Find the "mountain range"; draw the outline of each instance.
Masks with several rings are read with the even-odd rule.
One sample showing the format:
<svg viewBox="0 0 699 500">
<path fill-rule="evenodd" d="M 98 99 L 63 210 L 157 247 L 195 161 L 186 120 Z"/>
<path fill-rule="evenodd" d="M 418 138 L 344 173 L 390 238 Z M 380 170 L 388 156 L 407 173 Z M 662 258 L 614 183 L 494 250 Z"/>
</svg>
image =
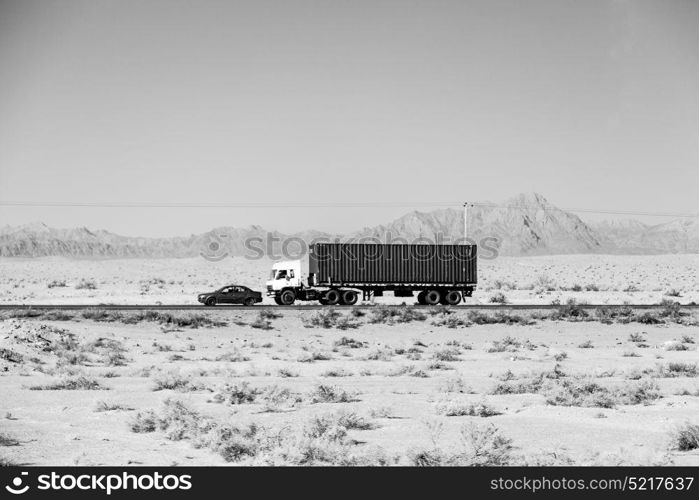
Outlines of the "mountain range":
<svg viewBox="0 0 699 500">
<path fill-rule="evenodd" d="M 203 252 L 214 257 L 225 255 L 249 255 L 251 251 L 244 243 L 255 237 L 255 246 L 260 247 L 270 234 L 277 240 L 291 237 L 305 241 L 316 239 L 376 238 L 382 241 L 408 240 L 455 241 L 464 236 L 464 210 L 447 208 L 428 212 L 411 212 L 387 224 L 364 228 L 351 234 L 335 235 L 313 230 L 290 234 L 267 230 L 255 224 L 244 228 L 219 227 L 207 232 L 188 236 L 164 238 L 130 237 L 118 235 L 104 230 L 91 230 L 86 228 L 56 229 L 41 223 L 0 227 L 0 257 L 27 257 L 58 256 L 82 258 L 154 258 L 198 256 Z M 685 253 L 699 253 L 699 222 L 697 218 L 679 219 L 652 225 L 629 219 L 598 222 L 585 222 L 575 214 L 559 209 L 538 193 L 525 193 L 500 203 L 484 203 L 468 208 L 468 238 L 484 246 L 498 247 L 500 255 L 531 255 L 593 253 L 634 254 Z"/>
</svg>

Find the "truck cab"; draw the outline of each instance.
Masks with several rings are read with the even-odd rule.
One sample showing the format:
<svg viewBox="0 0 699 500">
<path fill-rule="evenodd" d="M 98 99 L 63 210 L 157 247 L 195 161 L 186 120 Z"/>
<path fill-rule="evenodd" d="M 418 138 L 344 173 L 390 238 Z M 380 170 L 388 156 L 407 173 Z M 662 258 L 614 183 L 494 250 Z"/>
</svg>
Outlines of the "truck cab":
<svg viewBox="0 0 699 500">
<path fill-rule="evenodd" d="M 270 274 L 270 279 L 266 282 L 268 295 L 275 295 L 285 289 L 290 288 L 296 289 L 301 287 L 301 263 L 299 259 L 295 261 L 281 261 L 273 263 L 272 270 Z"/>
</svg>

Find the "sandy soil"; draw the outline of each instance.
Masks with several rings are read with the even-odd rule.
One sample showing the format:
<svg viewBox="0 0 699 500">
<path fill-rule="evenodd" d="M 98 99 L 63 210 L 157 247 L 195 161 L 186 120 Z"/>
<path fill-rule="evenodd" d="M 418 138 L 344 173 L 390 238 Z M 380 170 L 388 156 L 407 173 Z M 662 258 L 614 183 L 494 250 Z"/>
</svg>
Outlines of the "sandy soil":
<svg viewBox="0 0 699 500">
<path fill-rule="evenodd" d="M 11 258 L 0 259 L 0 303 L 144 304 L 149 303 L 178 304 L 196 303 L 196 293 L 216 289 L 227 284 L 243 284 L 263 292 L 271 265 L 271 260 L 250 260 L 242 258 L 226 258 L 219 262 L 210 262 L 202 258 L 186 259 L 72 260 L 57 258 L 23 259 Z M 501 291 L 509 303 L 548 303 L 558 300 L 565 302 L 570 298 L 589 303 L 657 303 L 666 298 L 684 303 L 699 302 L 699 255 L 620 256 L 602 255 L 572 255 L 520 258 L 503 257 L 479 262 L 479 288 L 472 299 L 473 303 L 489 303 L 496 291 Z M 382 303 L 401 303 L 407 299 L 388 296 L 376 300 Z M 265 303 L 274 303 L 265 296 Z"/>
<path fill-rule="evenodd" d="M 582 323 L 539 321 L 529 326 L 485 325 L 454 329 L 432 324 L 437 316 L 405 323 L 371 324 L 371 314 L 355 319 L 359 326 L 348 330 L 303 327 L 317 313 L 289 311 L 271 320 L 271 330 L 251 328 L 258 311 L 229 309 L 206 313 L 227 321 L 229 325 L 210 328 L 165 328 L 153 322 L 130 324 L 84 320 L 54 321 L 12 318 L 0 321 L 0 346 L 21 355 L 22 361 L 0 359 L 0 433 L 16 441 L 13 446 L 0 446 L 0 457 L 13 462 L 32 465 L 226 464 L 221 455 L 208 448 L 195 448 L 189 440 L 172 440 L 163 432 L 135 433 L 129 428 L 139 410 L 161 411 L 164 399 L 175 398 L 204 415 L 236 424 L 255 423 L 266 427 L 296 429 L 314 416 L 352 411 L 371 422 L 374 429 L 349 431 L 355 449 L 378 447 L 404 464 L 413 450 L 437 447 L 448 451 L 454 447 L 464 423 L 494 424 L 512 443 L 516 463 L 677 464 L 699 465 L 699 452 L 673 450 L 673 432 L 686 422 L 699 423 L 699 377 L 687 373 L 672 377 L 660 374 L 657 367 L 673 362 L 696 364 L 699 331 L 696 326 Z M 584 375 L 604 387 L 629 387 L 647 379 L 656 384 L 661 397 L 642 404 L 615 404 L 613 408 L 550 405 L 545 394 L 492 394 L 497 383 L 525 381 L 531 374 L 556 368 L 567 376 Z M 240 384 L 244 381 L 260 389 L 275 384 L 301 396 L 300 403 L 266 412 L 262 403 L 231 404 L 214 401 L 225 383 Z M 70 333 L 79 346 L 99 339 L 116 340 L 124 347 L 124 366 L 109 366 L 104 352 L 94 348 L 75 364 L 56 368 L 57 361 L 66 364 L 66 352 L 60 357 L 49 346 Z M 33 386 L 48 385 L 64 377 L 81 375 L 92 377 L 109 390 L 29 390 Z M 307 396 L 319 383 L 339 387 L 355 395 L 357 402 L 313 404 Z M 472 404 L 483 404 L 497 413 L 493 416 L 445 416 L 439 408 Z M 162 376 L 180 377 L 194 384 L 181 390 L 153 390 Z M 337 346 L 343 336 L 362 342 L 362 347 Z M 97 411 L 99 402 L 122 405 L 119 410 Z M 493 344 L 509 337 L 506 350 L 493 349 Z M 455 360 L 436 362 L 447 350 Z M 666 350 L 681 341 L 687 351 Z M 223 360 L 220 356 L 234 353 L 238 361 Z M 329 359 L 308 361 L 317 352 Z"/>
</svg>

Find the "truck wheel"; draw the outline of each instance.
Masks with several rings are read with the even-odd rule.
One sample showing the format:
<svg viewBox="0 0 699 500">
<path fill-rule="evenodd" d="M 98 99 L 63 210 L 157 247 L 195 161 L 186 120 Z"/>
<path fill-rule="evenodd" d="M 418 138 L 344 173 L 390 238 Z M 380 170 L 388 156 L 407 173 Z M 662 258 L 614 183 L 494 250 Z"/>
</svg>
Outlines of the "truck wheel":
<svg viewBox="0 0 699 500">
<path fill-rule="evenodd" d="M 339 302 L 341 298 L 340 292 L 339 291 L 335 289 L 331 289 L 326 292 L 324 296 L 324 300 L 326 301 L 328 305 L 337 305 Z"/>
<path fill-rule="evenodd" d="M 255 299 L 251 297 L 249 297 L 245 299 L 243 303 L 244 305 L 249 307 L 254 305 L 255 303 Z"/>
<path fill-rule="evenodd" d="M 461 301 L 461 293 L 457 291 L 453 290 L 448 292 L 447 292 L 445 296 L 445 301 L 447 305 L 449 305 L 453 306 L 458 305 Z"/>
<path fill-rule="evenodd" d="M 425 294 L 424 299 L 426 304 L 429 305 L 436 305 L 440 302 L 441 296 L 440 292 L 436 290 L 429 290 L 425 292 Z"/>
<path fill-rule="evenodd" d="M 215 297 L 211 297 L 206 300 L 205 305 L 210 306 L 215 306 L 217 302 Z"/>
<path fill-rule="evenodd" d="M 341 300 L 341 304 L 350 306 L 356 304 L 358 300 L 358 296 L 356 292 L 349 290 L 347 290 L 342 292 Z"/>
<path fill-rule="evenodd" d="M 418 293 L 417 298 L 418 304 L 422 305 L 426 305 L 425 296 L 425 291 L 422 291 Z"/>
<path fill-rule="evenodd" d="M 274 298 L 274 302 L 278 305 L 282 305 L 282 304 L 281 300 L 279 296 L 275 296 Z"/>
<path fill-rule="evenodd" d="M 296 298 L 294 292 L 290 290 L 285 290 L 285 291 L 281 293 L 280 298 L 281 305 L 292 305 L 295 301 Z"/>
</svg>

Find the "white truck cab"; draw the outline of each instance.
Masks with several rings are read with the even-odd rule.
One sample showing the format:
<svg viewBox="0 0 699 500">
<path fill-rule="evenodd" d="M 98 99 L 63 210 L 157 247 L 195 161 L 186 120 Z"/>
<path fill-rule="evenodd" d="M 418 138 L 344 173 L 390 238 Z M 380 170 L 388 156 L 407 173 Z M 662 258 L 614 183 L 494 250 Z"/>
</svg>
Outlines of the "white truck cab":
<svg viewBox="0 0 699 500">
<path fill-rule="evenodd" d="M 302 287 L 301 274 L 301 263 L 300 259 L 295 261 L 281 261 L 273 263 L 270 279 L 266 283 L 268 292 L 277 292 L 289 288 L 294 288 L 294 289 Z"/>
</svg>

